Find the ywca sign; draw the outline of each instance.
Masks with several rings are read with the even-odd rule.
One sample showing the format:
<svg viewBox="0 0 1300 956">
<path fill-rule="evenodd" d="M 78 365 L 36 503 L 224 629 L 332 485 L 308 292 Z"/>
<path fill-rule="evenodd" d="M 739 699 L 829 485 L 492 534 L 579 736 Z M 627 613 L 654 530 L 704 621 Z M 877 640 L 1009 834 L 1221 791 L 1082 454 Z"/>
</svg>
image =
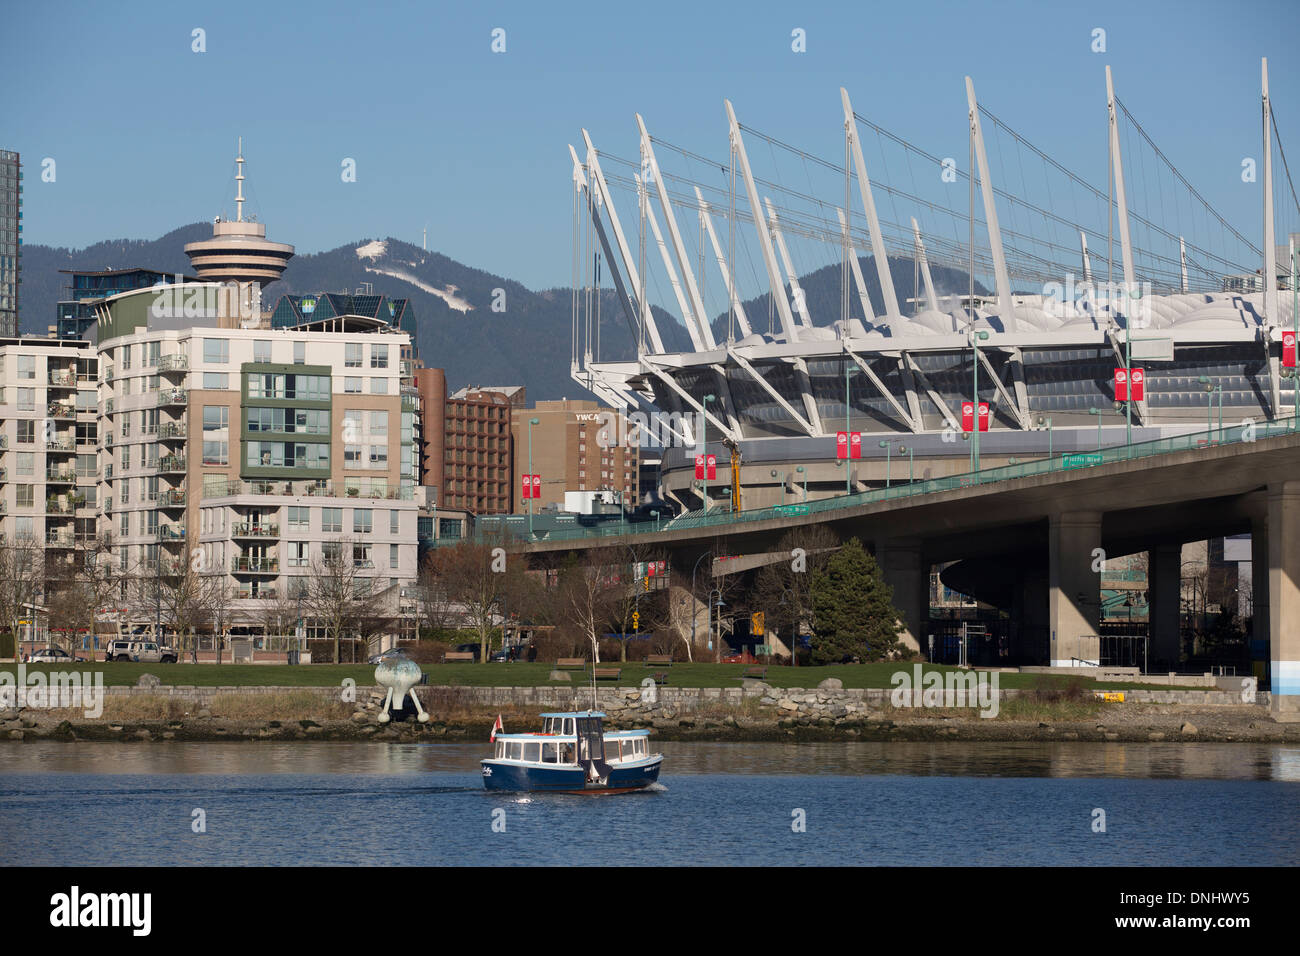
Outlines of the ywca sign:
<svg viewBox="0 0 1300 956">
<path fill-rule="evenodd" d="M 965 401 L 961 405 L 962 419 L 962 429 L 965 433 L 974 431 L 975 402 Z M 990 407 L 986 401 L 978 403 L 979 427 L 979 432 L 987 432 L 989 428 Z"/>
<path fill-rule="evenodd" d="M 695 455 L 695 478 L 703 480 L 716 480 L 716 454 L 705 454 Z"/>
<path fill-rule="evenodd" d="M 1127 369 L 1118 367 L 1114 372 L 1114 401 L 1142 401 L 1144 397 L 1144 369 L 1138 368 Z"/>
<path fill-rule="evenodd" d="M 861 445 L 862 441 L 861 432 L 852 432 L 838 431 L 836 439 L 836 459 L 861 459 Z"/>
<path fill-rule="evenodd" d="M 1296 334 L 1293 330 L 1292 332 L 1284 332 L 1282 338 L 1282 365 L 1286 368 L 1297 368 L 1297 338 Z"/>
</svg>

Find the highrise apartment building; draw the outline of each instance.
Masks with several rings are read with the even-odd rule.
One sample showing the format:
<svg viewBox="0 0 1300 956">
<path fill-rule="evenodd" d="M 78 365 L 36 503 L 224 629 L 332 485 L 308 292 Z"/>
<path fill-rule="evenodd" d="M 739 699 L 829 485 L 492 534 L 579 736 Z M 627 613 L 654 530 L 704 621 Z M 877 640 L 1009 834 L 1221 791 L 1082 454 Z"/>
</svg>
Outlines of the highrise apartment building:
<svg viewBox="0 0 1300 956">
<path fill-rule="evenodd" d="M 22 213 L 23 174 L 19 153 L 0 149 L 0 338 L 12 338 L 18 335 L 19 292 L 21 277 Z"/>
</svg>

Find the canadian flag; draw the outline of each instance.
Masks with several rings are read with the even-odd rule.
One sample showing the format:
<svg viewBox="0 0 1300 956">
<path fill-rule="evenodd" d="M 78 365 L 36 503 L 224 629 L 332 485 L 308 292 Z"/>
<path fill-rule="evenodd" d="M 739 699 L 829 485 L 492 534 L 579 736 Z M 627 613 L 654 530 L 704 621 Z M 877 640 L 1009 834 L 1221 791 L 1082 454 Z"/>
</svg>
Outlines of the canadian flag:
<svg viewBox="0 0 1300 956">
<path fill-rule="evenodd" d="M 496 735 L 499 731 L 503 731 L 503 721 L 499 713 L 498 716 L 492 728 L 490 736 L 490 742 L 494 743 Z"/>
</svg>

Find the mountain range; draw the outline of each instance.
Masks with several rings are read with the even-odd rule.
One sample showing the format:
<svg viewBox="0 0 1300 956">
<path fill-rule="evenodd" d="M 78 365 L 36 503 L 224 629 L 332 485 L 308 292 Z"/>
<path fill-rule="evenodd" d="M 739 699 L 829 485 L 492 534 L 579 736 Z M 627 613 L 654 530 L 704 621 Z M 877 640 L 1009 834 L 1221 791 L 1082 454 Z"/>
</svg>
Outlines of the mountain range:
<svg viewBox="0 0 1300 956">
<path fill-rule="evenodd" d="M 450 390 L 467 385 L 525 385 L 532 401 L 591 396 L 569 377 L 571 342 L 571 290 L 565 286 L 535 292 L 512 280 L 464 264 L 397 239 L 363 240 L 327 251 L 294 256 L 281 280 L 264 288 L 263 305 L 270 308 L 280 295 L 359 290 L 367 282 L 376 294 L 409 298 L 416 320 L 415 341 L 424 364 L 445 368 Z M 39 245 L 23 246 L 20 333 L 43 336 L 54 321 L 56 302 L 67 296 L 68 279 L 59 269 L 96 270 L 141 267 L 186 275 L 191 271 L 182 246 L 211 236 L 210 224 L 196 223 L 176 229 L 155 240 L 106 240 L 79 250 Z M 600 358 L 611 361 L 635 356 L 634 339 L 613 290 L 605 287 L 601 295 Z M 832 264 L 800 278 L 810 313 L 819 325 L 828 325 L 840 315 L 840 267 Z M 690 339 L 677 317 L 655 307 L 656 321 L 668 351 L 689 351 Z M 963 271 L 936 266 L 932 270 L 938 295 L 966 292 L 968 279 Z M 914 264 L 906 257 L 890 257 L 890 270 L 901 299 L 911 295 Z M 884 312 L 872 258 L 862 257 L 861 266 L 875 314 Z M 743 303 L 755 328 L 765 330 L 769 296 L 760 295 Z M 714 318 L 712 325 L 725 338 L 726 314 Z"/>
</svg>

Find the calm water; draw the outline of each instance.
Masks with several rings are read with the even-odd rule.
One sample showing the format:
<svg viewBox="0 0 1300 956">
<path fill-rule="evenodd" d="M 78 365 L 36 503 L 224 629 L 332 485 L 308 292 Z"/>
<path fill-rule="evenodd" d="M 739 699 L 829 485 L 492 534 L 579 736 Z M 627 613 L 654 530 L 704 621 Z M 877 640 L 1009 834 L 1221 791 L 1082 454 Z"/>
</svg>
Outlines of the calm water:
<svg viewBox="0 0 1300 956">
<path fill-rule="evenodd" d="M 486 745 L 264 744 L 0 744 L 0 863 L 68 865 L 488 864 L 787 865 L 874 864 L 1219 865 L 1300 863 L 1300 748 L 1274 745 L 869 743 L 805 744 L 661 744 L 666 757 L 661 787 L 653 792 L 603 798 L 487 794 L 477 770 Z M 1105 809 L 1107 833 L 1092 832 L 1093 808 Z M 192 811 L 206 812 L 206 833 L 191 832 Z M 791 830 L 796 809 L 804 811 L 806 833 Z M 494 810 L 504 810 L 505 832 L 493 832 Z"/>
</svg>

